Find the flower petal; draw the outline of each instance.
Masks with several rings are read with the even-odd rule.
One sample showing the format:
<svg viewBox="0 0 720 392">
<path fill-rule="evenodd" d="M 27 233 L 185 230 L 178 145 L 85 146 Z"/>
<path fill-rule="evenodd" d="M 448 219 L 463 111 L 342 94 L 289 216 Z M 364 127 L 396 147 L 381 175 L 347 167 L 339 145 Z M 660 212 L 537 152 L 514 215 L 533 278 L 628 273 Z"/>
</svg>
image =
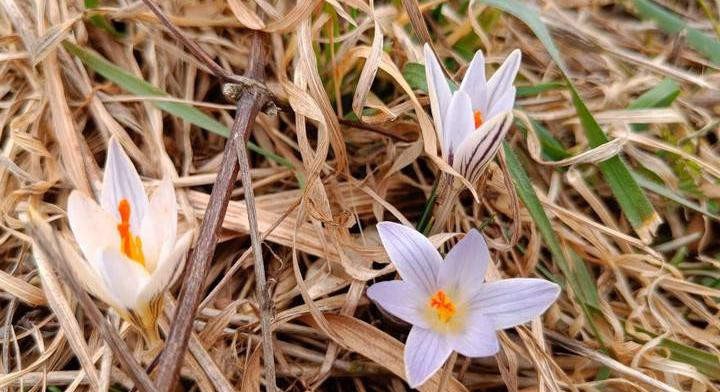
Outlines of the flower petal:
<svg viewBox="0 0 720 392">
<path fill-rule="evenodd" d="M 85 288 L 89 292 L 103 302 L 112 307 L 121 310 L 120 306 L 115 300 L 113 296 L 109 294 L 105 285 L 95 268 L 77 252 L 76 248 L 68 241 L 64 238 L 58 235 L 57 239 L 63 259 L 67 263 L 75 277 Z M 42 257 L 47 259 L 47 257 L 38 246 L 32 249 L 36 257 Z"/>
<path fill-rule="evenodd" d="M 436 291 L 438 274 L 442 259 L 438 251 L 427 238 L 417 231 L 397 223 L 389 222 L 380 222 L 377 227 L 382 243 L 392 262 L 403 279 L 413 284 L 427 294 L 431 294 Z"/>
<path fill-rule="evenodd" d="M 431 330 L 417 327 L 413 327 L 408 336 L 405 347 L 404 358 L 407 381 L 411 388 L 415 388 L 426 382 L 434 373 L 438 371 L 449 356 L 452 351 L 452 347 L 447 337 Z"/>
<path fill-rule="evenodd" d="M 465 321 L 466 323 L 465 330 L 460 334 L 449 336 L 452 348 L 464 356 L 474 358 L 491 356 L 496 354 L 499 350 L 499 344 L 496 331 L 491 320 L 486 316 L 478 311 L 469 313 Z"/>
<path fill-rule="evenodd" d="M 163 253 L 160 257 L 157 268 L 151 273 L 146 285 L 142 289 L 140 296 L 141 302 L 148 302 L 160 296 L 180 276 L 183 271 L 187 253 L 192 243 L 193 235 L 193 231 L 188 231 L 182 235 L 173 248 L 169 253 Z"/>
<path fill-rule="evenodd" d="M 473 111 L 470 98 L 466 92 L 459 90 L 454 93 L 448 109 L 445 130 L 445 137 L 442 142 L 443 155 L 448 162 L 452 164 L 462 143 L 475 129 L 475 125 Z"/>
<path fill-rule="evenodd" d="M 119 249 L 120 243 L 120 238 L 114 218 L 103 209 L 94 201 L 81 192 L 77 191 L 73 191 L 70 195 L 68 201 L 67 213 L 69 225 L 78 244 L 86 259 L 90 264 L 94 264 L 100 251 L 107 248 L 114 248 Z"/>
<path fill-rule="evenodd" d="M 560 286 L 543 279 L 517 278 L 485 283 L 475 296 L 470 300 L 469 309 L 470 313 L 476 311 L 482 313 L 490 319 L 497 330 L 508 328 L 527 322 L 540 315 L 557 299 L 560 293 Z"/>
<path fill-rule="evenodd" d="M 424 292 L 408 281 L 393 280 L 374 284 L 367 289 L 367 296 L 388 312 L 408 323 L 424 328 L 430 328 L 430 325 L 423 314 L 427 306 L 426 302 L 428 298 Z"/>
<path fill-rule="evenodd" d="M 463 142 L 457 152 L 453 162 L 453 167 L 467 179 L 471 183 L 476 183 L 488 162 L 494 157 L 512 123 L 512 112 L 508 112 L 497 116 L 485 123 L 477 130 L 471 133 Z"/>
<path fill-rule="evenodd" d="M 439 135 L 441 144 L 444 144 L 445 137 L 444 132 L 444 126 L 448 108 L 450 104 L 451 96 L 451 91 L 442 69 L 430 46 L 426 43 L 424 46 L 425 70 L 431 105 L 431 110 L 436 129 Z"/>
<path fill-rule="evenodd" d="M 487 85 L 485 73 L 485 59 L 482 51 L 478 50 L 475 54 L 466 72 L 459 89 L 466 92 L 471 100 L 473 110 L 479 110 L 483 111 L 487 106 Z M 490 116 L 485 116 L 483 116 L 490 119 Z"/>
<path fill-rule="evenodd" d="M 484 238 L 478 231 L 473 229 L 465 235 L 465 237 L 456 244 L 446 256 L 445 260 L 440 268 L 438 281 L 440 288 L 452 293 L 457 293 L 459 301 L 463 301 L 472 297 L 481 286 L 490 260 L 490 254 Z"/>
<path fill-rule="evenodd" d="M 519 49 L 515 49 L 508 56 L 504 62 L 500 67 L 487 82 L 487 106 L 484 112 L 488 112 L 495 102 L 504 96 L 505 92 L 511 88 L 518 71 L 521 61 L 521 53 Z"/>
<path fill-rule="evenodd" d="M 123 255 L 116 249 L 105 249 L 99 254 L 98 267 L 99 273 L 108 291 L 120 305 L 128 309 L 135 309 L 139 307 L 139 297 L 140 291 L 146 284 L 149 278 L 145 269 L 138 263 L 129 259 Z"/>
<path fill-rule="evenodd" d="M 148 200 L 138 173 L 129 158 L 115 138 L 111 138 L 109 143 L 102 187 L 101 204 L 104 209 L 115 217 L 116 221 L 120 222 L 120 217 L 118 209 L 119 204 L 122 199 L 126 199 L 130 204 L 131 209 L 130 220 L 130 230 L 134 233 L 139 233 L 141 223 L 147 209 L 148 204 Z"/>
<path fill-rule="evenodd" d="M 149 203 L 149 208 L 142 221 L 140 235 L 142 242 L 143 251 L 147 270 L 152 273 L 156 269 L 161 253 L 171 251 L 175 244 L 177 229 L 177 209 L 175 193 L 173 185 L 169 178 L 165 178 L 153 193 Z"/>
<path fill-rule="evenodd" d="M 513 86 L 504 92 L 505 93 L 500 99 L 496 100 L 488 110 L 487 118 L 492 118 L 502 113 L 510 111 L 513 109 L 516 95 L 516 88 Z"/>
</svg>

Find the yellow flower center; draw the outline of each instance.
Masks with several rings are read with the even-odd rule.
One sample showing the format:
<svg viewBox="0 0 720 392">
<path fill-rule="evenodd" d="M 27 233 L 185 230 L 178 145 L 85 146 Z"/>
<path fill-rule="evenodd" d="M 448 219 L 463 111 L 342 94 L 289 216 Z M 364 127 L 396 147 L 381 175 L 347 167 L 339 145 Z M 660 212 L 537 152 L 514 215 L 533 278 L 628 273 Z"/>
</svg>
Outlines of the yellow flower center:
<svg viewBox="0 0 720 392">
<path fill-rule="evenodd" d="M 473 112 L 474 116 L 475 127 L 476 129 L 479 128 L 483 123 L 483 117 L 481 111 L 477 110 L 476 110 Z"/>
<path fill-rule="evenodd" d="M 430 298 L 430 306 L 436 313 L 437 318 L 443 322 L 447 323 L 457 314 L 456 306 L 443 290 L 439 290 Z"/>
<path fill-rule="evenodd" d="M 145 259 L 142 250 L 142 242 L 139 236 L 133 236 L 130 230 L 130 219 L 131 209 L 130 204 L 127 199 L 122 199 L 117 207 L 121 217 L 121 223 L 117 225 L 117 229 L 120 235 L 120 245 L 121 251 L 124 255 L 145 267 Z"/>
</svg>

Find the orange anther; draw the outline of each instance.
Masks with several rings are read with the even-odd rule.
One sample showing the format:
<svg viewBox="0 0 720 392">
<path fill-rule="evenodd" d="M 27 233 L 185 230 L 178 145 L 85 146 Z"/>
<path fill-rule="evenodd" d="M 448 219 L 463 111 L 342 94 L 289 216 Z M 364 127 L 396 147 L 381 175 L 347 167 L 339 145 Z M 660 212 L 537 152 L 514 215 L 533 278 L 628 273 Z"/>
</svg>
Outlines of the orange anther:
<svg viewBox="0 0 720 392">
<path fill-rule="evenodd" d="M 456 313 L 456 308 L 454 304 L 450 298 L 446 294 L 443 290 L 438 290 L 431 298 L 430 303 L 430 307 L 436 311 L 438 318 L 442 321 L 447 323 Z"/>
<path fill-rule="evenodd" d="M 475 110 L 473 113 L 474 115 L 474 119 L 475 127 L 476 129 L 480 127 L 483 123 L 483 119 L 482 114 L 479 110 Z"/>
<path fill-rule="evenodd" d="M 117 229 L 120 235 L 120 248 L 122 253 L 129 258 L 139 263 L 144 266 L 145 262 L 144 255 L 142 251 L 142 242 L 140 238 L 136 236 L 133 236 L 130 230 L 130 222 L 131 206 L 127 199 L 122 199 L 117 207 L 121 218 L 121 223 L 117 224 Z"/>
</svg>

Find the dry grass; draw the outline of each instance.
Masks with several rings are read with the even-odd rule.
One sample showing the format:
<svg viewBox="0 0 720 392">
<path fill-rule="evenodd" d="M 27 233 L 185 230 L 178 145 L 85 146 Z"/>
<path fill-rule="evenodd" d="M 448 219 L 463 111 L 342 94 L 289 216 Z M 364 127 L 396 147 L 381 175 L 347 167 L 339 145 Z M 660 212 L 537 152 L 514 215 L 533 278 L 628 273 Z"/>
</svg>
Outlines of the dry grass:
<svg viewBox="0 0 720 392">
<path fill-rule="evenodd" d="M 538 120 L 574 157 L 558 162 L 541 153 L 536 130 L 514 126 L 507 138 L 527 171 L 574 273 L 564 277 L 519 198 L 509 190 L 502 165 L 492 163 L 478 187 L 479 204 L 465 191 L 437 242 L 454 241 L 454 235 L 479 226 L 492 241 L 496 277 L 539 276 L 563 282 L 575 280 L 585 292 L 573 292 L 566 283 L 560 299 L 542 319 L 502 334 L 502 352 L 492 359 L 459 359 L 447 389 L 544 391 L 569 390 L 720 391 L 720 265 L 718 241 L 720 68 L 689 46 L 685 35 L 667 35 L 634 14 L 632 2 L 544 1 L 538 4 L 586 103 L 615 142 L 590 150 L 566 90 L 561 88 L 518 98 L 517 124 Z M 294 170 L 256 153 L 250 156 L 260 230 L 265 236 L 264 254 L 273 291 L 278 385 L 285 390 L 402 390 L 402 344 L 409 328 L 381 311 L 363 296 L 367 284 L 394 276 L 373 226 L 381 219 L 417 223 L 439 173 L 437 159 L 425 151 L 434 139 L 429 119 L 418 111 L 422 105 L 429 112 L 427 94 L 408 85 L 401 72 L 420 60 L 420 42 L 400 1 L 368 3 L 363 0 L 319 1 L 162 0 L 157 3 L 224 67 L 240 74 L 248 64 L 249 26 L 271 32 L 268 84 L 293 109 L 258 117 L 251 140 L 290 162 Z M 30 205 L 44 215 L 61 236 L 71 238 L 64 211 L 70 190 L 96 191 L 108 137 L 118 137 L 150 186 L 163 175 L 174 176 L 185 227 L 199 226 L 226 140 L 158 109 L 157 98 L 134 95 L 97 74 L 61 46 L 65 39 L 93 50 L 131 74 L 171 94 L 169 101 L 192 104 L 229 126 L 234 110 L 223 99 L 219 82 L 174 40 L 140 1 L 100 0 L 101 7 L 87 12 L 79 0 L 2 0 L 0 15 L 0 311 L 0 390 L 91 390 L 131 388 L 131 384 L 92 325 L 46 261 L 34 251 L 22 219 Z M 261 379 L 258 318 L 246 210 L 239 181 L 226 217 L 178 390 L 255 390 Z M 476 3 L 469 17 L 465 2 L 428 1 L 421 4 L 434 45 L 458 81 L 467 66 L 468 54 L 481 47 L 495 64 L 517 46 L 524 52 L 518 85 L 525 87 L 562 80 L 544 46 L 521 21 Z M 680 203 L 646 190 L 663 223 L 650 244 L 641 240 L 625 219 L 595 164 L 620 151 L 630 166 L 685 199 Z M 666 78 L 673 78 L 682 92 L 670 106 L 627 111 L 628 104 Z M 712 19 L 694 2 L 661 2 L 713 38 L 718 2 L 706 4 Z M 146 368 L 158 350 L 145 348 L 139 335 L 107 312 L 131 351 Z M 116 38 L 90 21 L 93 16 L 112 20 L 125 34 Z M 364 125 L 348 126 L 353 111 Z M 439 374 L 423 390 L 436 391 Z M 636 123 L 648 124 L 642 132 L 628 130 Z M 173 317 L 161 322 L 164 332 Z"/>
</svg>

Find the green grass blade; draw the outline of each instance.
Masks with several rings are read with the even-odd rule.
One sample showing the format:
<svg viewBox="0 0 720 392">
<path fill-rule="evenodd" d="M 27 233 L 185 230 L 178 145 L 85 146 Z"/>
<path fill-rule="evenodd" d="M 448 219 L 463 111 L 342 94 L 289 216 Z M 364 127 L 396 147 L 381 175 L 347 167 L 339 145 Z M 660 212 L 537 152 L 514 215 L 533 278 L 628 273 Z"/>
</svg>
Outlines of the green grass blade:
<svg viewBox="0 0 720 392">
<path fill-rule="evenodd" d="M 659 108 L 670 106 L 679 95 L 680 93 L 680 88 L 672 79 L 665 79 L 654 87 L 644 93 L 628 105 L 627 109 Z M 632 124 L 631 126 L 634 131 L 643 131 L 648 129 L 647 124 Z"/>
<path fill-rule="evenodd" d="M 437 190 L 438 182 L 436 181 L 433 185 L 430 196 L 426 202 L 422 213 L 419 221 L 416 227 L 417 230 L 426 235 L 430 228 L 429 222 L 430 223 L 432 215 L 432 210 L 436 200 L 437 196 Z"/>
<path fill-rule="evenodd" d="M 656 227 L 660 221 L 659 217 L 645 194 L 632 176 L 625 163 L 620 156 L 615 156 L 597 164 L 610 187 L 613 194 L 620 205 L 626 217 L 640 237 L 645 241 L 649 242 Z M 607 137 L 587 108 L 574 87 L 570 85 L 572 97 L 575 104 L 578 116 L 585 130 L 590 146 L 594 148 L 608 142 Z"/>
<path fill-rule="evenodd" d="M 689 26 L 682 18 L 649 0 L 634 0 L 633 2 L 642 18 L 653 20 L 659 28 L 668 33 L 675 34 L 685 32 L 685 37 L 689 45 L 709 58 L 713 64 L 720 66 L 720 41 L 702 33 L 702 32 Z"/>
<path fill-rule="evenodd" d="M 650 191 L 675 202 L 687 208 L 697 212 L 717 221 L 720 221 L 720 216 L 713 214 L 705 208 L 698 204 L 676 193 L 659 183 L 655 182 L 636 172 L 633 172 L 633 176 L 640 186 Z"/>
<path fill-rule="evenodd" d="M 543 157 L 544 159 L 558 161 L 572 156 L 556 138 L 552 135 L 548 129 L 543 126 L 536 120 L 525 113 L 536 133 L 541 145 Z M 528 133 L 527 125 L 516 117 L 515 120 L 515 124 L 527 138 L 527 131 Z"/>
<path fill-rule="evenodd" d="M 565 88 L 565 83 L 559 82 L 548 82 L 546 83 L 540 83 L 535 85 L 527 86 L 517 86 L 517 91 L 516 93 L 517 97 L 528 97 L 533 96 L 549 91 L 561 89 Z"/>
<path fill-rule="evenodd" d="M 594 324 L 589 305 L 600 305 L 593 300 L 599 298 L 596 291 L 593 295 L 592 289 L 583 289 L 580 285 L 580 281 L 595 288 L 595 283 L 589 284 L 590 274 L 584 265 L 580 267 L 584 262 L 578 257 L 573 270 L 568 262 L 542 205 L 525 171 L 516 155 L 507 142 L 503 142 L 503 146 L 507 167 L 518 195 L 525 206 L 539 231 L 546 245 L 549 249 L 553 259 L 560 269 L 565 278 L 567 283 L 580 300 L 579 302 L 593 331 L 604 350 L 604 343 Z"/>
<path fill-rule="evenodd" d="M 610 186 L 612 192 L 626 217 L 640 237 L 646 242 L 650 241 L 656 227 L 662 221 L 643 191 L 633 178 L 624 161 L 617 156 L 598 164 L 603 175 Z M 534 33 L 543 44 L 550 55 L 563 73 L 572 96 L 572 100 L 579 118 L 591 147 L 597 147 L 609 141 L 607 137 L 581 98 L 569 76 L 566 65 L 547 28 L 540 19 L 537 11 L 516 0 L 479 0 L 480 2 L 502 10 L 522 20 Z"/>
<path fill-rule="evenodd" d="M 601 309 L 600 302 L 600 297 L 597 288 L 597 283 L 592 273 L 580 256 L 573 251 L 569 250 L 573 262 L 571 267 L 572 273 L 571 279 L 576 282 L 579 290 L 580 290 L 577 295 L 586 305 L 598 311 Z"/>
<path fill-rule="evenodd" d="M 70 53 L 76 56 L 87 66 L 99 74 L 135 95 L 142 96 L 150 96 L 169 97 L 168 93 L 133 75 L 121 68 L 113 64 L 97 53 L 83 48 L 66 40 L 63 45 Z M 154 105 L 171 114 L 201 128 L 225 137 L 229 136 L 229 129 L 223 124 L 196 108 L 188 104 L 177 102 L 149 101 Z M 247 142 L 248 149 L 265 157 L 285 167 L 293 168 L 292 163 L 283 157 L 261 148 L 252 142 Z"/>
<path fill-rule="evenodd" d="M 124 34 L 116 29 L 112 23 L 103 15 L 93 15 L 89 17 L 92 24 L 99 28 L 104 30 L 111 34 L 114 38 L 122 38 Z M 90 9 L 99 7 L 99 0 L 85 0 L 84 5 L 86 9 Z"/>
<path fill-rule="evenodd" d="M 628 109 L 658 108 L 670 106 L 679 95 L 680 93 L 680 87 L 671 79 L 666 78 L 657 85 L 644 93 L 628 105 Z"/>
<path fill-rule="evenodd" d="M 670 339 L 665 338 L 660 341 L 660 346 L 670 350 L 670 359 L 680 362 L 685 363 L 694 367 L 700 372 L 715 380 L 720 380 L 720 357 L 716 354 L 692 347 Z M 633 325 L 637 331 L 645 333 L 652 337 L 658 336 L 638 325 Z M 625 320 L 627 327 L 631 324 Z"/>
<path fill-rule="evenodd" d="M 513 183 L 521 200 L 527 209 L 539 231 L 553 258 L 560 268 L 563 273 L 566 277 L 571 275 L 569 265 L 558 241 L 556 237 L 550 221 L 545 212 L 540 201 L 537 196 L 527 175 L 519 160 L 514 152 L 506 142 L 503 142 L 503 147 L 509 172 L 512 178 Z"/>
<path fill-rule="evenodd" d="M 713 356 L 714 358 L 714 363 L 704 362 L 703 357 L 707 355 L 713 355 L 705 352 L 700 352 L 705 355 L 688 355 L 682 352 L 678 352 L 674 349 L 670 347 L 670 358 L 676 361 L 688 364 L 696 368 L 700 372 L 711 378 L 716 380 L 720 379 L 720 362 L 718 362 L 718 358 Z M 679 344 L 671 341 L 663 340 L 660 345 L 667 348 L 668 344 L 670 341 L 672 345 L 674 347 Z M 689 349 L 692 347 L 684 346 Z"/>
</svg>

